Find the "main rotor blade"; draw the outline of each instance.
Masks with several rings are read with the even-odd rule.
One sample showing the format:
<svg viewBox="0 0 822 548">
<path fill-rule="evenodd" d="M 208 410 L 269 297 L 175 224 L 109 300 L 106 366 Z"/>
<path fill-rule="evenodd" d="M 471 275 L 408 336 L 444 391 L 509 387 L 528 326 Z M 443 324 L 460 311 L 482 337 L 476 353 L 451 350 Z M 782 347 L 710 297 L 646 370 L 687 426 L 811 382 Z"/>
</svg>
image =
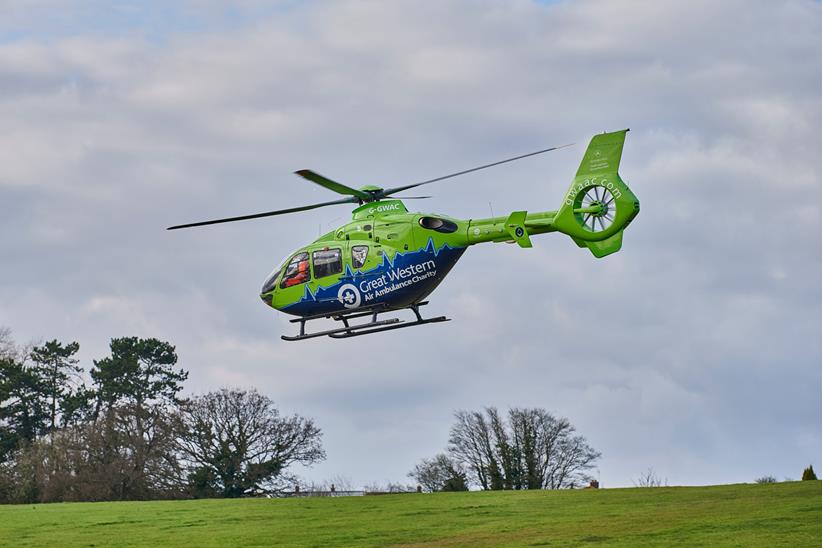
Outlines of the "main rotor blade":
<svg viewBox="0 0 822 548">
<path fill-rule="evenodd" d="M 319 174 L 307 169 L 303 169 L 295 172 L 295 174 L 326 188 L 340 194 L 354 196 L 364 201 L 370 199 L 371 197 L 368 193 L 355 189 L 329 179 Z"/>
<path fill-rule="evenodd" d="M 423 185 L 444 180 L 450 178 L 481 170 L 528 157 L 571 146 L 574 143 L 558 146 L 549 148 L 526 154 L 476 167 L 439 177 L 413 184 L 387 189 L 386 189 L 379 195 L 385 196 Z"/>
<path fill-rule="evenodd" d="M 246 220 L 291 213 L 309 210 L 332 205 L 350 203 L 357 203 L 358 199 L 355 197 L 339 200 L 286 209 L 278 210 L 255 214 L 219 219 L 178 225 L 167 228 L 167 230 L 171 230 L 194 227 Z"/>
</svg>

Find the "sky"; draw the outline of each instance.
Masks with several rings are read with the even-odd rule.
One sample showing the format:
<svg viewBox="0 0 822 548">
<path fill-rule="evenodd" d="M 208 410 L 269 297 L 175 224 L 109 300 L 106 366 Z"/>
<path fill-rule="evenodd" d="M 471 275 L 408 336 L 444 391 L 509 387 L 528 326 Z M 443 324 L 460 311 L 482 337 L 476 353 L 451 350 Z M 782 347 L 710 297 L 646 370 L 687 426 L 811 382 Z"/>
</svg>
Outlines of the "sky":
<svg viewBox="0 0 822 548">
<path fill-rule="evenodd" d="M 815 1 L 438 1 L 235 2 L 230 9 L 214 2 L 1 1 L 0 25 L 0 321 L 19 341 L 78 340 L 82 366 L 105 356 L 112 336 L 159 337 L 176 345 L 180 365 L 189 371 L 188 395 L 225 387 L 255 388 L 273 398 L 283 412 L 311 416 L 322 429 L 327 461 L 295 472 L 312 481 L 343 477 L 354 486 L 403 481 L 415 463 L 445 449 L 454 410 L 537 406 L 569 419 L 603 456 L 594 472 L 604 487 L 629 486 L 650 467 L 672 486 L 748 482 L 765 475 L 797 479 L 807 464 L 822 464 L 822 158 L 818 135 L 822 120 L 822 4 Z M 534 237 L 534 249 L 493 243 L 470 248 L 432 297 L 428 312 L 454 321 L 348 340 L 281 341 L 294 326 L 259 300 L 258 291 L 268 273 L 289 253 L 348 219 L 349 208 L 339 206 L 283 217 L 167 233 L 166 226 L 332 200 L 334 195 L 291 174 L 307 167 L 350 186 L 398 186 L 571 141 L 575 146 L 428 186 L 434 198 L 407 205 L 464 219 L 558 208 L 592 134 L 629 127 L 620 172 L 642 203 L 642 212 L 626 231 L 622 252 L 599 260 L 560 233 Z"/>
</svg>

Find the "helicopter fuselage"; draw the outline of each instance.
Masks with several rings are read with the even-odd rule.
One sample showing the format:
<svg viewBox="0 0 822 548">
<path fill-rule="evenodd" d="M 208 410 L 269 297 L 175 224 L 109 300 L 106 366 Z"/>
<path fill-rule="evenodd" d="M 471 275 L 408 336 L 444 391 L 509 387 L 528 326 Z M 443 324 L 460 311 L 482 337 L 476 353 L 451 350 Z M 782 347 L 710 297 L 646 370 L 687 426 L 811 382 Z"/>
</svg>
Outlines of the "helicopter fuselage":
<svg viewBox="0 0 822 548">
<path fill-rule="evenodd" d="M 401 200 L 388 200 L 364 205 L 354 210 L 351 221 L 294 252 L 267 279 L 261 292 L 262 301 L 275 309 L 298 316 L 312 316 L 380 305 L 388 309 L 399 309 L 422 301 L 438 286 L 470 245 L 492 241 L 515 241 L 516 233 L 510 233 L 505 224 L 510 218 L 502 217 L 474 220 L 460 220 L 443 215 L 408 212 Z M 555 212 L 527 214 L 521 212 L 531 234 L 555 231 L 551 223 Z"/>
</svg>

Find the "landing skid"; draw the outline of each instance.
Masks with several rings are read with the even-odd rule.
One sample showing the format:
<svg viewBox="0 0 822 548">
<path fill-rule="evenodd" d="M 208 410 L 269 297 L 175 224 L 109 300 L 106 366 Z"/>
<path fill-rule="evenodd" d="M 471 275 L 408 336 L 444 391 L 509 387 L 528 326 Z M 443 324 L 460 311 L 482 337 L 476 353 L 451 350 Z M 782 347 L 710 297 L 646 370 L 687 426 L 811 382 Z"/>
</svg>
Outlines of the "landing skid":
<svg viewBox="0 0 822 548">
<path fill-rule="evenodd" d="M 420 315 L 419 308 L 429 303 L 425 301 L 400 308 L 389 308 L 382 304 L 365 307 L 350 311 L 328 314 L 321 314 L 290 320 L 290 323 L 300 323 L 300 334 L 293 336 L 281 335 L 282 340 L 295 341 L 324 336 L 338 339 L 352 337 L 431 323 L 437 323 L 451 320 L 443 316 L 428 318 L 424 318 Z M 341 327 L 310 333 L 306 333 L 305 327 L 307 322 L 315 319 L 331 319 L 343 323 Z M 409 308 L 414 313 L 416 320 L 411 322 L 403 321 L 398 318 L 391 318 L 383 320 L 378 320 L 378 314 L 397 311 Z M 370 322 L 351 325 L 349 320 L 371 316 Z"/>
</svg>

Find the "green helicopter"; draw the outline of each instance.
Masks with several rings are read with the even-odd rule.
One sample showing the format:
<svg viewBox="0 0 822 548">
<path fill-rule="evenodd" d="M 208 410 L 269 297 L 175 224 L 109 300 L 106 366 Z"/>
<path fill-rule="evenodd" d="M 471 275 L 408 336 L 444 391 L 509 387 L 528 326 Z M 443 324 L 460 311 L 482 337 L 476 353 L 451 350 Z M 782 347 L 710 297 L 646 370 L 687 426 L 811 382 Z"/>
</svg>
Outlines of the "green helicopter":
<svg viewBox="0 0 822 548">
<path fill-rule="evenodd" d="M 532 247 L 531 236 L 553 232 L 566 233 L 579 247 L 588 248 L 598 259 L 620 250 L 625 229 L 640 211 L 639 201 L 618 174 L 626 130 L 596 135 L 592 138 L 573 181 L 558 210 L 541 212 L 516 211 L 502 217 L 461 220 L 444 215 L 409 212 L 401 200 L 391 198 L 397 193 L 453 177 L 561 148 L 553 147 L 417 183 L 385 189 L 372 185 L 356 189 L 334 181 L 309 170 L 296 171 L 301 177 L 346 197 L 339 200 L 268 212 L 173 226 L 170 230 L 252 219 L 297 212 L 333 205 L 355 203 L 359 205 L 353 212 L 351 221 L 289 254 L 264 282 L 259 296 L 269 307 L 298 317 L 290 321 L 300 324 L 299 334 L 281 337 L 289 341 L 324 336 L 343 338 L 449 320 L 442 316 L 423 319 L 419 310 L 469 246 L 487 242 L 514 242 L 524 248 Z M 329 318 L 340 323 L 334 328 L 306 333 L 306 322 Z M 380 319 L 379 314 L 410 309 L 416 319 L 402 322 L 399 318 Z M 357 317 L 367 320 L 351 324 Z"/>
</svg>

